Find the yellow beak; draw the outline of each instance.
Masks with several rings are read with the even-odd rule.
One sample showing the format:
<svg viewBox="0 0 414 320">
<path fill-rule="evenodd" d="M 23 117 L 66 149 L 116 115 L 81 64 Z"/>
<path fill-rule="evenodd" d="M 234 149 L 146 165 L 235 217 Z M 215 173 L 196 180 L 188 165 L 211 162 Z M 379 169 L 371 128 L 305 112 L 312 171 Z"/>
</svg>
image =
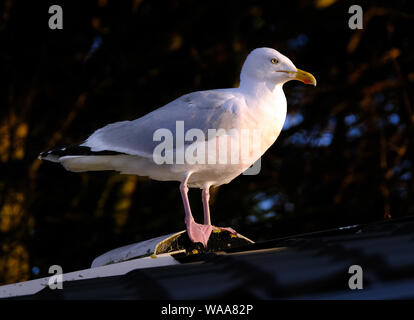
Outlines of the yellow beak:
<svg viewBox="0 0 414 320">
<path fill-rule="evenodd" d="M 302 70 L 298 69 L 297 68 L 297 72 L 291 71 L 282 71 L 280 72 L 284 72 L 290 75 L 295 80 L 301 81 L 302 82 L 306 84 L 314 84 L 312 85 L 316 86 L 317 82 L 315 78 L 312 74 Z"/>
</svg>

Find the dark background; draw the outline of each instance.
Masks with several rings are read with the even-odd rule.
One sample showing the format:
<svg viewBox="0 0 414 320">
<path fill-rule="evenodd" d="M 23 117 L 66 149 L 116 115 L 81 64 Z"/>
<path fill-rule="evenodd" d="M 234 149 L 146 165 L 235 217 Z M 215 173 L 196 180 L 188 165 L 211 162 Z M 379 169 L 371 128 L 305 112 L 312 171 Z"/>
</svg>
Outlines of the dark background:
<svg viewBox="0 0 414 320">
<path fill-rule="evenodd" d="M 47 276 L 49 265 L 58 264 L 67 272 L 89 267 L 93 258 L 113 248 L 184 229 L 184 213 L 177 182 L 159 182 L 140 177 L 119 175 L 109 172 L 73 173 L 56 164 L 37 160 L 39 152 L 81 142 L 95 130 L 111 122 L 135 119 L 186 93 L 193 91 L 237 86 L 242 63 L 249 52 L 256 47 L 272 47 L 287 55 L 297 67 L 313 73 L 319 82 L 316 88 L 291 81 L 284 86 L 288 102 L 288 115 L 285 127 L 277 141 L 262 158 L 262 170 L 258 176 L 240 176 L 228 185 L 212 190 L 211 208 L 213 224 L 221 226 L 231 226 L 244 235 L 257 241 L 353 224 L 364 223 L 414 214 L 413 151 L 414 115 L 413 111 L 414 55 L 412 41 L 414 14 L 408 7 L 409 1 L 374 1 L 352 2 L 329 0 L 301 1 L 145 1 L 25 1 L 5 0 L 0 3 L 0 66 L 2 83 L 0 89 L 0 284 Z M 364 30 L 351 30 L 348 26 L 349 6 L 360 3 L 364 11 Z M 48 7 L 57 3 L 63 7 L 63 30 L 49 30 Z M 200 190 L 190 190 L 190 200 L 197 220 L 203 217 Z"/>
</svg>

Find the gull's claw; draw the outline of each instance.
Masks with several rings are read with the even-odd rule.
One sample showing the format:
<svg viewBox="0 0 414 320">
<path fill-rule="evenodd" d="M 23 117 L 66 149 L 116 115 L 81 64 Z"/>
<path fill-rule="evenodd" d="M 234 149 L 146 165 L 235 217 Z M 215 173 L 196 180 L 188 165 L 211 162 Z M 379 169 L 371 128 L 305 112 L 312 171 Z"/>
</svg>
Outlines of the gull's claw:
<svg viewBox="0 0 414 320">
<path fill-rule="evenodd" d="M 215 230 L 223 231 L 227 231 L 234 235 L 237 235 L 237 232 L 233 229 L 229 227 L 214 227 Z"/>
</svg>

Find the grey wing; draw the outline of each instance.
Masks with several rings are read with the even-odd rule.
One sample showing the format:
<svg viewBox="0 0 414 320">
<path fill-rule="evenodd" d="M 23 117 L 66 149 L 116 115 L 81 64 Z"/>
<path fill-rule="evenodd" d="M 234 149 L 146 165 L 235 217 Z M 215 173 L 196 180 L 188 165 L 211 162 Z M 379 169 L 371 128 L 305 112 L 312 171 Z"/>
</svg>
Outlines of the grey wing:
<svg viewBox="0 0 414 320">
<path fill-rule="evenodd" d="M 94 151 L 108 150 L 146 157 L 152 157 L 154 148 L 161 142 L 154 140 L 154 133 L 159 129 L 165 129 L 170 130 L 174 138 L 176 137 L 176 125 L 177 121 L 184 121 L 184 131 L 195 128 L 203 131 L 206 138 L 209 129 L 223 129 L 228 130 L 235 127 L 238 120 L 239 101 L 233 93 L 225 90 L 212 90 L 210 91 L 201 91 L 192 93 L 185 95 L 146 115 L 133 121 L 123 121 L 110 124 L 94 132 L 82 145 L 90 147 Z"/>
</svg>

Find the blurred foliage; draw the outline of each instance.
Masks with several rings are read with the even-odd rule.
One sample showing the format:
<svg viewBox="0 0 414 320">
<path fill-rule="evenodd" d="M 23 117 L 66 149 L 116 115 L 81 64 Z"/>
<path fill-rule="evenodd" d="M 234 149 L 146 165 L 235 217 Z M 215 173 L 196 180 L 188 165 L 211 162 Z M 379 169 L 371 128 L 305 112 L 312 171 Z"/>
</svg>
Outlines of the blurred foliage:
<svg viewBox="0 0 414 320">
<path fill-rule="evenodd" d="M 177 183 L 151 181 L 142 177 L 118 175 L 110 172 L 72 173 L 53 163 L 36 160 L 41 151 L 81 142 L 95 130 L 111 122 L 137 118 L 190 91 L 237 86 L 240 68 L 248 52 L 257 47 L 273 47 L 288 56 L 300 68 L 313 73 L 319 82 L 316 88 L 290 82 L 284 86 L 288 101 L 288 116 L 284 130 L 277 141 L 263 157 L 261 174 L 254 176 L 242 176 L 212 192 L 212 222 L 220 226 L 230 226 L 254 240 L 264 240 L 299 233 L 414 214 L 413 163 L 413 110 L 414 56 L 412 35 L 414 15 L 408 8 L 408 1 L 364 1 L 359 3 L 333 0 L 251 1 L 147 1 L 143 0 L 55 1 L 23 1 L 5 0 L 0 3 L 0 64 L 3 83 L 0 96 L 0 285 L 46 275 L 50 264 L 60 264 L 65 272 L 88 267 L 94 257 L 112 248 L 184 229 L 184 214 Z M 364 30 L 351 30 L 348 26 L 350 4 L 360 4 L 364 11 Z M 48 7 L 59 3 L 63 9 L 63 30 L 48 30 Z M 190 190 L 190 198 L 196 218 L 202 218 L 200 190 Z"/>
</svg>

